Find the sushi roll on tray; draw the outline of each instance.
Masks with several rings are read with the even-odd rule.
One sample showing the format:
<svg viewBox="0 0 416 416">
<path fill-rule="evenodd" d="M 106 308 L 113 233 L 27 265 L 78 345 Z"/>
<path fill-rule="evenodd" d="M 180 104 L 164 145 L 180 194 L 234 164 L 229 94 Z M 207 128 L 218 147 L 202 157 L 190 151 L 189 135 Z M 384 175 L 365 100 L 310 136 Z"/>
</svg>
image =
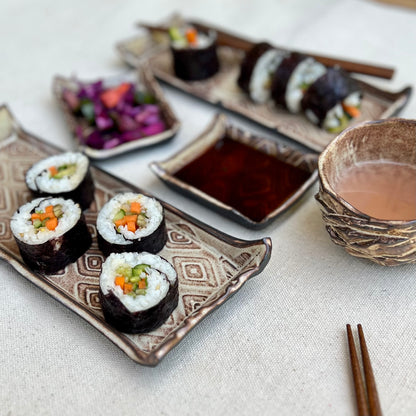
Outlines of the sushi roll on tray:
<svg viewBox="0 0 416 416">
<path fill-rule="evenodd" d="M 257 103 L 264 103 L 269 100 L 271 92 L 271 85 L 274 73 L 283 60 L 288 54 L 288 52 L 276 49 L 266 42 L 261 42 L 253 46 L 246 54 L 242 62 L 239 76 L 237 82 L 240 88 L 249 95 L 250 99 Z"/>
<path fill-rule="evenodd" d="M 362 92 L 360 87 L 357 82 L 344 71 L 337 68 L 328 68 L 327 72 L 314 83 L 310 87 L 306 92 L 301 103 L 303 111 L 310 121 L 330 132 L 334 133 L 338 133 L 347 127 L 350 120 L 360 115 L 360 110 L 362 98 Z"/>
<path fill-rule="evenodd" d="M 25 204 L 14 213 L 11 220 L 11 229 L 23 260 L 34 271 L 50 274 L 57 272 L 76 260 L 86 252 L 92 243 L 92 239 L 87 227 L 84 216 L 79 205 L 70 200 L 48 197 L 46 198 L 39 198 Z"/>
<path fill-rule="evenodd" d="M 193 27 L 180 28 L 172 26 L 169 30 L 170 42 L 174 71 L 177 77 L 187 81 L 192 81 L 203 80 L 211 77 L 217 73 L 220 67 L 217 52 L 216 40 L 217 36 L 215 31 L 207 31 L 209 32 L 198 31 Z"/>
<path fill-rule="evenodd" d="M 297 53 L 292 53 L 283 60 L 274 73 L 271 88 L 271 95 L 276 105 L 286 108 L 292 113 L 299 113 L 301 110 L 301 101 L 305 92 L 309 87 L 313 83 L 326 72 L 326 67 L 311 57 Z"/>
<path fill-rule="evenodd" d="M 97 218 L 98 244 L 101 251 L 106 256 L 113 252 L 137 252 L 146 251 L 152 253 L 158 253 L 164 246 L 167 239 L 167 235 L 163 209 L 162 205 L 155 199 L 139 194 L 128 192 L 118 194 L 106 203 L 100 211 Z"/>
<path fill-rule="evenodd" d="M 132 333 L 143 333 L 152 331 L 163 324 L 177 306 L 179 297 L 177 273 L 169 262 L 158 256 L 147 252 L 137 253 L 127 252 L 125 253 L 112 253 L 103 264 L 100 280 L 99 295 L 105 320 L 112 326 L 121 332 Z"/>
<path fill-rule="evenodd" d="M 72 200 L 79 203 L 82 209 L 87 209 L 94 199 L 94 185 L 91 173 L 89 167 L 89 161 L 87 157 L 81 153 L 75 152 L 67 152 L 60 154 L 51 156 L 36 163 L 27 171 L 25 179 L 28 187 L 35 196 L 60 196 L 63 198 Z"/>
</svg>

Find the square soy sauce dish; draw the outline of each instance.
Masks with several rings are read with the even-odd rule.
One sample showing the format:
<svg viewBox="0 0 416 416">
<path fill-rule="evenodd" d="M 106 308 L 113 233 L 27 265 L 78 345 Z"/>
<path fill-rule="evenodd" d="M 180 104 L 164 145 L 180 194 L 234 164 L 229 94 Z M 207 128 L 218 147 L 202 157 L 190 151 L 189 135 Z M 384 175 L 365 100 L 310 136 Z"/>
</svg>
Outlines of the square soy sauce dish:
<svg viewBox="0 0 416 416">
<path fill-rule="evenodd" d="M 64 114 L 66 121 L 78 144 L 79 149 L 92 159 L 104 159 L 145 147 L 162 143 L 174 137 L 179 129 L 180 124 L 152 73 L 146 65 L 142 65 L 137 70 L 116 76 L 88 81 L 73 77 L 67 78 L 60 76 L 56 76 L 53 81 L 53 91 Z"/>
<path fill-rule="evenodd" d="M 225 216 L 249 228 L 258 229 L 265 227 L 302 197 L 307 190 L 318 178 L 317 165 L 318 155 L 314 153 L 307 153 L 269 139 L 254 135 L 229 123 L 224 114 L 218 114 L 204 132 L 185 148 L 165 161 L 151 163 L 150 167 L 155 174 L 170 187 L 191 198 L 198 201 Z"/>
</svg>

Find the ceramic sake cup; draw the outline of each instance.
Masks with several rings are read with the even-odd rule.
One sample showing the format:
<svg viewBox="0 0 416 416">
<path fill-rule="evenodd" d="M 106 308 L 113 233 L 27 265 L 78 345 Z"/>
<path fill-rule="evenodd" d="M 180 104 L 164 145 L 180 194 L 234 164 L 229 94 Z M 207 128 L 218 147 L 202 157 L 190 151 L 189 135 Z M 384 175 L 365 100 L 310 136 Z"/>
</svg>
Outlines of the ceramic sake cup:
<svg viewBox="0 0 416 416">
<path fill-rule="evenodd" d="M 343 247 L 351 255 L 367 259 L 384 266 L 392 266 L 416 262 L 416 211 L 414 218 L 409 220 L 387 220 L 374 218 L 360 211 L 345 200 L 335 191 L 334 186 L 347 169 L 360 162 L 384 160 L 408 164 L 416 167 L 416 120 L 393 118 L 367 122 L 345 130 L 336 137 L 321 154 L 318 162 L 319 184 L 319 191 L 315 197 L 319 203 L 326 229 L 334 243 Z"/>
</svg>

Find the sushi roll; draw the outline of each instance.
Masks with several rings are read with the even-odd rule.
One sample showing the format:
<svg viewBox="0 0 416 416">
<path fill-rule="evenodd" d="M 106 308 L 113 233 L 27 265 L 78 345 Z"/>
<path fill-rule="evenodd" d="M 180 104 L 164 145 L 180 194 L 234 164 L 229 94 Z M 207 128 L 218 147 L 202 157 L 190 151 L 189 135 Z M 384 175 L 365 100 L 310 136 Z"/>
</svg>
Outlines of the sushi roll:
<svg viewBox="0 0 416 416">
<path fill-rule="evenodd" d="M 177 77 L 187 81 L 203 80 L 211 77 L 217 73 L 219 69 L 219 62 L 217 54 L 216 40 L 217 36 L 215 31 L 207 31 L 209 32 L 198 31 L 192 27 L 181 29 L 173 26 L 169 31 L 174 71 Z"/>
<path fill-rule="evenodd" d="M 51 156 L 40 161 L 33 165 L 26 173 L 26 183 L 28 187 L 36 197 L 47 196 L 59 196 L 63 198 L 72 200 L 79 203 L 82 209 L 87 209 L 94 199 L 94 185 L 89 167 L 89 160 L 85 155 L 75 152 L 67 152 L 57 155 Z"/>
<path fill-rule="evenodd" d="M 278 106 L 282 106 L 292 113 L 299 113 L 301 110 L 301 101 L 306 90 L 320 77 L 326 72 L 326 67 L 311 57 L 298 53 L 292 53 L 283 60 L 274 73 L 271 88 L 271 95 L 273 100 Z"/>
<path fill-rule="evenodd" d="M 179 297 L 177 273 L 169 262 L 159 256 L 145 252 L 141 253 L 130 253 L 112 253 L 103 264 L 100 279 L 99 295 L 105 320 L 119 331 L 129 333 L 143 333 L 151 331 L 162 325 L 177 306 Z"/>
<path fill-rule="evenodd" d="M 87 227 L 84 216 L 79 205 L 70 200 L 48 197 L 46 198 L 39 198 L 25 204 L 15 212 L 11 220 L 11 229 L 23 259 L 28 266 L 35 271 L 51 274 L 61 270 L 67 265 L 75 261 L 86 252 L 92 243 L 92 239 Z"/>
<path fill-rule="evenodd" d="M 314 83 L 310 87 L 306 92 L 301 102 L 302 108 L 307 118 L 312 122 L 330 132 L 337 133 L 346 128 L 351 118 L 359 117 L 362 98 L 362 91 L 358 83 L 344 71 L 338 68 L 328 68 L 327 72 Z"/>
<path fill-rule="evenodd" d="M 152 253 L 158 253 L 164 246 L 167 239 L 167 235 L 165 222 L 162 205 L 155 199 L 139 194 L 129 192 L 116 195 L 102 207 L 98 215 L 97 220 L 98 242 L 99 247 L 102 252 L 106 256 L 113 252 L 137 252 L 146 251 Z"/>
<path fill-rule="evenodd" d="M 278 50 L 274 48 L 266 42 L 262 42 L 253 46 L 246 54 L 241 64 L 239 76 L 237 82 L 240 88 L 249 95 L 250 99 L 257 103 L 264 103 L 268 101 L 270 97 L 272 77 L 276 69 L 288 54 L 286 51 Z"/>
</svg>

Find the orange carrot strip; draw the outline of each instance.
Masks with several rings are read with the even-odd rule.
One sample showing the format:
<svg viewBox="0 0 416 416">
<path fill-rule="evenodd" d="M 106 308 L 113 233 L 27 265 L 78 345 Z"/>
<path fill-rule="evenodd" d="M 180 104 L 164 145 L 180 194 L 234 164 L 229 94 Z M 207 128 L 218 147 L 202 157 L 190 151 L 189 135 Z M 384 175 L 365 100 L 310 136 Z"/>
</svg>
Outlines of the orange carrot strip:
<svg viewBox="0 0 416 416">
<path fill-rule="evenodd" d="M 125 278 L 122 276 L 116 276 L 115 281 L 115 285 L 120 286 L 123 290 L 124 288 L 125 282 Z"/>
<path fill-rule="evenodd" d="M 134 214 L 132 215 L 127 215 L 123 218 L 127 221 L 125 222 L 135 221 L 133 222 L 137 221 L 137 219 L 138 215 Z"/>
<path fill-rule="evenodd" d="M 130 283 L 125 283 L 124 286 L 124 294 L 126 294 L 132 291 L 133 285 Z"/>
<path fill-rule="evenodd" d="M 123 83 L 118 86 L 107 90 L 103 92 L 100 96 L 100 98 L 104 105 L 108 108 L 112 108 L 116 106 L 123 96 L 128 90 L 130 88 L 130 84 L 128 83 Z"/>
<path fill-rule="evenodd" d="M 46 213 L 41 213 L 39 219 L 42 221 L 47 219 L 51 219 L 55 217 L 54 213 L 44 212 Z"/>
<path fill-rule="evenodd" d="M 197 31 L 193 28 L 191 28 L 187 30 L 185 36 L 186 34 L 187 41 L 191 44 L 195 44 L 197 41 Z"/>
<path fill-rule="evenodd" d="M 130 205 L 130 211 L 133 213 L 137 213 L 138 215 L 141 211 L 141 206 L 139 202 L 132 202 Z"/>
<path fill-rule="evenodd" d="M 31 215 L 31 219 L 32 221 L 38 219 L 39 219 L 40 221 L 41 217 L 39 213 L 32 213 Z"/>
<path fill-rule="evenodd" d="M 55 230 L 58 224 L 58 219 L 55 217 L 52 218 L 46 221 L 45 226 L 50 230 Z"/>
<path fill-rule="evenodd" d="M 134 221 L 128 221 L 127 223 L 127 227 L 128 231 L 135 232 L 137 228 L 136 227 L 136 222 Z"/>
<path fill-rule="evenodd" d="M 146 289 L 146 281 L 147 280 L 143 279 L 139 281 L 138 284 L 138 288 L 141 289 Z"/>
<path fill-rule="evenodd" d="M 51 166 L 50 168 L 49 166 L 49 171 L 51 176 L 55 176 L 58 172 L 58 168 L 57 170 L 56 166 Z"/>
<path fill-rule="evenodd" d="M 360 116 L 360 111 L 357 107 L 351 106 L 350 106 L 343 104 L 343 108 L 351 117 L 355 118 Z"/>
<path fill-rule="evenodd" d="M 117 229 L 120 226 L 124 226 L 126 223 L 124 219 L 125 218 L 121 218 L 123 219 L 117 220 L 114 222 Z"/>
<path fill-rule="evenodd" d="M 50 205 L 45 208 L 45 213 L 53 213 L 53 205 Z"/>
</svg>

